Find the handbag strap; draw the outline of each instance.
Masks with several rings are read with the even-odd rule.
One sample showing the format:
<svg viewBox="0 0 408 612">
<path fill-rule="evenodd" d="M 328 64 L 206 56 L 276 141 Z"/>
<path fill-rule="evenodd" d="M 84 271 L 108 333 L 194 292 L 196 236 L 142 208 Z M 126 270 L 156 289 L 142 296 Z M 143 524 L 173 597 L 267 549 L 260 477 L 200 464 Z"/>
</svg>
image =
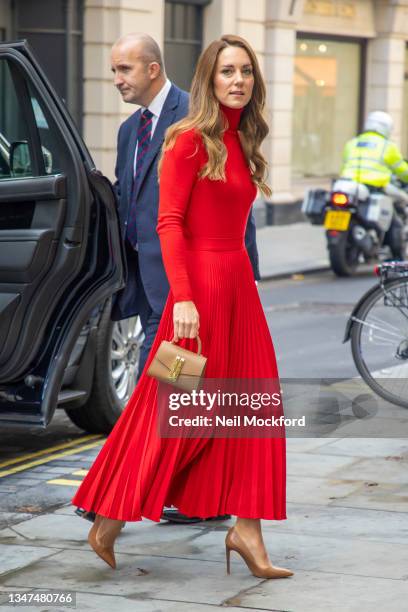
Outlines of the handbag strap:
<svg viewBox="0 0 408 612">
<path fill-rule="evenodd" d="M 197 335 L 196 339 L 198 348 L 197 353 L 197 355 L 201 355 L 202 345 L 200 337 Z M 177 344 L 175 341 L 174 336 L 173 339 L 171 341 L 172 344 Z"/>
</svg>

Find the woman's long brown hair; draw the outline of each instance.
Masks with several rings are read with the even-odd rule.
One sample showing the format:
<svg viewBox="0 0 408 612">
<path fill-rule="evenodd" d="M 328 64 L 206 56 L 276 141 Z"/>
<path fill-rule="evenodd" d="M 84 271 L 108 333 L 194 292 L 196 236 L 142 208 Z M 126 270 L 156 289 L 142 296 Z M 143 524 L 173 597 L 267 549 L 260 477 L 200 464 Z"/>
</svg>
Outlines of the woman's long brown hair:
<svg viewBox="0 0 408 612">
<path fill-rule="evenodd" d="M 221 51 L 229 46 L 241 47 L 246 51 L 251 61 L 254 77 L 254 85 L 252 95 L 241 116 L 239 128 L 241 143 L 248 163 L 250 167 L 253 181 L 264 195 L 269 196 L 272 192 L 265 182 L 267 163 L 260 150 L 261 144 L 267 135 L 269 130 L 263 115 L 266 93 L 266 87 L 259 66 L 255 52 L 243 38 L 233 35 L 224 35 L 218 40 L 212 42 L 200 56 L 192 83 L 190 97 L 189 111 L 187 116 L 167 129 L 162 154 L 173 147 L 178 134 L 194 128 L 201 134 L 209 159 L 199 174 L 201 178 L 207 177 L 212 180 L 225 180 L 225 166 L 227 151 L 222 139 L 226 126 L 219 108 L 219 101 L 215 96 L 213 83 L 218 57 Z M 160 175 L 161 160 L 158 167 Z"/>
</svg>

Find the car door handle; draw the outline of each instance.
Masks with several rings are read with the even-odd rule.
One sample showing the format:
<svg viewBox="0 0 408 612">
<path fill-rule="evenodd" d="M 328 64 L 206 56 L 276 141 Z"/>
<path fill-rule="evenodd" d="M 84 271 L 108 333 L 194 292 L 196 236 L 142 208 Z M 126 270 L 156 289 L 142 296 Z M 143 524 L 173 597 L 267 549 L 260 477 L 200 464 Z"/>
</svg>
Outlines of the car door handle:
<svg viewBox="0 0 408 612">
<path fill-rule="evenodd" d="M 63 234 L 65 234 L 64 239 L 64 244 L 68 247 L 76 247 L 82 243 L 82 227 L 65 227 Z"/>
</svg>

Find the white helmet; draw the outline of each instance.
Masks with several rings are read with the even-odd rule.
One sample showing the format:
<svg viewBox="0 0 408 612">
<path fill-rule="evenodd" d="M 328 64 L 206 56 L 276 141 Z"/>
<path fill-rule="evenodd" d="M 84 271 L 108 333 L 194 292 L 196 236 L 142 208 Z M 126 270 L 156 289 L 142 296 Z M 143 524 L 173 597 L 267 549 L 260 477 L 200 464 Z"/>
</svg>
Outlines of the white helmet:
<svg viewBox="0 0 408 612">
<path fill-rule="evenodd" d="M 389 114 L 382 111 L 373 111 L 375 112 L 370 112 L 366 119 L 364 126 L 364 131 L 372 131 L 376 132 L 380 134 L 386 138 L 390 137 L 393 127 L 393 122 L 392 118 Z"/>
</svg>

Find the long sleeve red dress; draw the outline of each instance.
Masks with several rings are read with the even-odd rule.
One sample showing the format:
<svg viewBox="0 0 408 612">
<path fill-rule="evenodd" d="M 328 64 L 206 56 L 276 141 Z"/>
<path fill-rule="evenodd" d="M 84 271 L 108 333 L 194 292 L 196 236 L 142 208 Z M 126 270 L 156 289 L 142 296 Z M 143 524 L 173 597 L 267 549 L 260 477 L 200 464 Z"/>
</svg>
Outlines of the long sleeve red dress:
<svg viewBox="0 0 408 612">
<path fill-rule="evenodd" d="M 197 175 L 208 158 L 200 135 L 192 129 L 179 135 L 173 148 L 165 152 L 161 170 L 158 230 L 170 290 L 157 335 L 143 373 L 129 401 L 74 497 L 71 503 L 107 517 L 127 521 L 137 521 L 145 517 L 159 522 L 163 506 L 175 505 L 187 516 L 208 517 L 229 513 L 243 518 L 286 519 L 286 458 L 284 437 L 266 438 L 160 438 L 157 425 L 157 381 L 145 374 L 163 338 L 171 341 L 173 334 L 173 306 L 175 302 L 193 300 L 200 315 L 200 335 L 203 353 L 207 358 L 206 378 L 227 379 L 276 379 L 278 375 L 274 349 L 244 242 L 246 223 L 256 192 L 242 149 L 238 132 L 241 110 L 220 106 L 229 124 L 222 137 L 227 150 L 226 181 L 201 178 Z M 194 340 L 182 340 L 182 346 L 195 350 Z"/>
</svg>

